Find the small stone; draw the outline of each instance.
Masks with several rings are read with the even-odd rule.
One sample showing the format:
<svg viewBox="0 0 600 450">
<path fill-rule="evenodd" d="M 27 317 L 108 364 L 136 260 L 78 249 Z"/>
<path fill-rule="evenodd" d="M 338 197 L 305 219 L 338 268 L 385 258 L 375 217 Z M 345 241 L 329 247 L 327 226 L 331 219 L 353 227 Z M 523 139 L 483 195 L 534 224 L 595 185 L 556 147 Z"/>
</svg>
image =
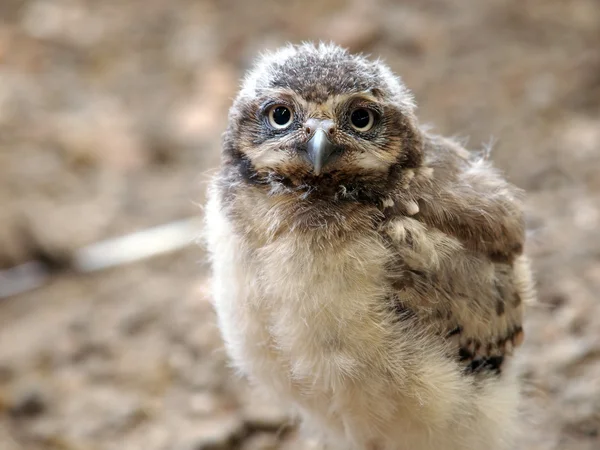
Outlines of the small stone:
<svg viewBox="0 0 600 450">
<path fill-rule="evenodd" d="M 219 407 L 219 402 L 215 396 L 215 395 L 207 391 L 192 394 L 189 400 L 189 404 L 190 410 L 193 415 L 202 416 L 207 416 L 214 413 Z"/>
<path fill-rule="evenodd" d="M 37 386 L 29 386 L 17 392 L 14 397 L 10 402 L 8 410 L 11 415 L 16 418 L 31 418 L 39 416 L 47 410 L 47 400 L 43 392 Z"/>
<path fill-rule="evenodd" d="M 62 410 L 73 419 L 65 426 L 64 433 L 71 438 L 77 440 L 89 440 L 105 435 L 123 433 L 135 428 L 148 419 L 152 406 L 140 395 L 121 388 L 105 386 L 87 386 L 89 387 L 76 398 L 71 396 L 63 398 Z"/>
<path fill-rule="evenodd" d="M 257 433 L 245 440 L 242 446 L 242 450 L 274 450 L 280 448 L 280 440 L 276 433 Z"/>
<path fill-rule="evenodd" d="M 193 432 L 191 437 L 187 438 L 183 446 L 177 448 L 183 450 L 211 450 L 226 449 L 232 446 L 232 444 L 242 438 L 245 433 L 245 428 L 242 419 L 236 414 L 232 413 L 227 415 L 218 416 L 195 423 Z"/>
<path fill-rule="evenodd" d="M 273 431 L 277 431 L 286 425 L 289 421 L 289 417 L 285 410 L 272 402 L 260 401 L 254 401 L 246 404 L 243 410 L 244 419 L 247 426 L 250 430 Z"/>
</svg>

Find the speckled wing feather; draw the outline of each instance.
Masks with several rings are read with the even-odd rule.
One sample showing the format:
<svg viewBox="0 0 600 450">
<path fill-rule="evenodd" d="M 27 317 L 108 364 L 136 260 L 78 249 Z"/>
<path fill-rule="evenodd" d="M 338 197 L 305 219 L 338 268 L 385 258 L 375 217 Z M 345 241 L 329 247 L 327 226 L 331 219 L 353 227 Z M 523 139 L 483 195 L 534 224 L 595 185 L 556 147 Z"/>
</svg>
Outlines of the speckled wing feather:
<svg viewBox="0 0 600 450">
<path fill-rule="evenodd" d="M 528 261 L 522 253 L 525 233 L 522 207 L 518 190 L 503 179 L 484 159 L 474 156 L 451 141 L 435 137 L 426 139 L 423 166 L 407 173 L 397 191 L 386 202 L 384 211 L 386 218 L 383 232 L 396 257 L 389 267 L 394 305 L 402 315 L 408 315 L 447 342 L 449 354 L 463 364 L 466 372 L 500 372 L 505 358 L 523 339 L 522 320 L 524 303 L 533 296 Z"/>
</svg>

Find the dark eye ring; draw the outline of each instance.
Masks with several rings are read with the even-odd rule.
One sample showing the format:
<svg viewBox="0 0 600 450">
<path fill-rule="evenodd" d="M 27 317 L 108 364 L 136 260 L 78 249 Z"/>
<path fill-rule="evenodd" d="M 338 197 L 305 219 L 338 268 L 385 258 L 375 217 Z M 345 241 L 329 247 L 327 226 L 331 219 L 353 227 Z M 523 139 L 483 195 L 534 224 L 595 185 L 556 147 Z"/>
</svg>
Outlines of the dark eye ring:
<svg viewBox="0 0 600 450">
<path fill-rule="evenodd" d="M 356 131 L 363 132 L 369 131 L 373 127 L 375 119 L 375 114 L 369 109 L 360 107 L 353 110 L 350 115 L 350 122 L 352 126 Z"/>
<path fill-rule="evenodd" d="M 288 127 L 292 122 L 294 117 L 291 108 L 283 105 L 274 105 L 269 108 L 267 115 L 270 124 L 273 128 L 278 129 L 284 129 Z"/>
</svg>

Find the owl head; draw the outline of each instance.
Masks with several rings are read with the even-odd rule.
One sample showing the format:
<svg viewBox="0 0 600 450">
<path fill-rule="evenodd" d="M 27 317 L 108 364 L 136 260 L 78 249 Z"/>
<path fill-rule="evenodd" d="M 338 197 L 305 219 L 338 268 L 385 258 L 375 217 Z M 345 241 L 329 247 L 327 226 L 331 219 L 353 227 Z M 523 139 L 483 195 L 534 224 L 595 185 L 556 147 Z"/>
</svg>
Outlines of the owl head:
<svg viewBox="0 0 600 450">
<path fill-rule="evenodd" d="M 415 118 L 412 96 L 398 78 L 381 61 L 371 61 L 362 56 L 353 55 L 338 46 L 330 44 L 303 44 L 297 46 L 291 45 L 261 56 L 246 77 L 230 111 L 229 126 L 224 138 L 224 162 L 231 168 L 235 168 L 247 183 L 265 187 L 271 195 L 295 193 L 304 198 L 349 199 L 379 194 L 394 183 L 402 169 L 419 166 L 421 158 L 421 141 Z"/>
</svg>

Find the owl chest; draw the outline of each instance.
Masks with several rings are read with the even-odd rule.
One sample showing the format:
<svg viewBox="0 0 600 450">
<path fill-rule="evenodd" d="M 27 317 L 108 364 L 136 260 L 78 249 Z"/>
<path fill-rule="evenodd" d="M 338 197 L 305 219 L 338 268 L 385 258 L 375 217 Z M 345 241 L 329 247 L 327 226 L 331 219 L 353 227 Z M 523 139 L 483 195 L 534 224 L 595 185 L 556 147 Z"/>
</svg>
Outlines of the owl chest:
<svg viewBox="0 0 600 450">
<path fill-rule="evenodd" d="M 230 287 L 236 292 L 233 306 L 228 313 L 232 323 L 231 327 L 242 350 L 238 358 L 242 370 L 275 386 L 289 387 L 293 385 L 303 391 L 310 390 L 321 393 L 333 389 L 344 380 L 372 367 L 372 348 L 381 344 L 385 339 L 382 329 L 380 311 L 386 295 L 384 276 L 384 249 L 376 238 L 359 236 L 335 248 L 316 249 L 310 243 L 295 236 L 290 236 L 250 251 L 244 251 L 243 246 L 231 250 L 238 253 L 236 272 L 239 285 Z"/>
</svg>

